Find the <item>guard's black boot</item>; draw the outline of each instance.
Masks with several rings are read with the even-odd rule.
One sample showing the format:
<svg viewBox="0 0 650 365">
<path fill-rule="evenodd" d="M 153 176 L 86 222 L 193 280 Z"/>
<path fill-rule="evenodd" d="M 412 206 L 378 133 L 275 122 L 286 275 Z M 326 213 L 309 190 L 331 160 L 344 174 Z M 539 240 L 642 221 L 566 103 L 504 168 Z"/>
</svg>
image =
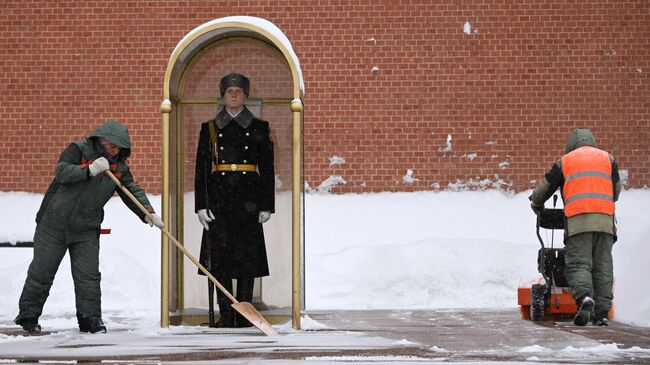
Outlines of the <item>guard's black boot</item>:
<svg viewBox="0 0 650 365">
<path fill-rule="evenodd" d="M 250 327 L 254 326 L 253 325 L 252 323 L 240 314 L 239 313 L 235 316 L 237 317 L 236 319 L 235 326 L 239 328 Z"/>
<path fill-rule="evenodd" d="M 208 278 L 208 326 L 211 327 L 216 327 L 216 325 L 214 317 L 214 285 Z"/>
<path fill-rule="evenodd" d="M 235 323 L 234 314 L 232 311 L 227 311 L 224 313 L 220 313 L 220 317 L 218 322 L 216 323 L 215 327 L 220 328 L 231 328 L 235 327 Z"/>
<path fill-rule="evenodd" d="M 608 326 L 609 324 L 608 319 L 608 315 L 607 311 L 602 313 L 598 313 L 593 315 L 592 321 L 593 325 L 598 326 Z"/>
<path fill-rule="evenodd" d="M 232 307 L 230 301 L 223 293 L 217 292 L 217 300 L 219 308 L 219 312 L 220 316 L 219 320 L 214 327 L 223 328 L 231 328 L 235 327 L 235 311 Z"/>
<path fill-rule="evenodd" d="M 574 325 L 579 326 L 584 326 L 589 323 L 594 305 L 594 302 L 592 298 L 586 295 L 580 302 L 579 310 L 574 319 Z"/>
<path fill-rule="evenodd" d="M 40 333 L 41 331 L 41 327 L 39 323 L 38 325 L 38 319 L 36 318 L 22 318 L 24 319 L 19 319 L 15 320 L 15 323 L 21 326 L 26 332 L 34 334 L 36 333 Z"/>
<path fill-rule="evenodd" d="M 253 294 L 254 278 L 238 278 L 237 281 L 237 292 L 236 299 L 240 302 L 251 302 Z M 254 325 L 252 323 L 239 313 L 235 313 L 235 327 L 243 328 L 244 327 L 251 327 Z"/>
<path fill-rule="evenodd" d="M 79 318 L 78 321 L 80 332 L 97 333 L 106 333 L 107 331 L 106 327 L 103 322 L 102 318 L 93 317 L 91 318 Z"/>
</svg>

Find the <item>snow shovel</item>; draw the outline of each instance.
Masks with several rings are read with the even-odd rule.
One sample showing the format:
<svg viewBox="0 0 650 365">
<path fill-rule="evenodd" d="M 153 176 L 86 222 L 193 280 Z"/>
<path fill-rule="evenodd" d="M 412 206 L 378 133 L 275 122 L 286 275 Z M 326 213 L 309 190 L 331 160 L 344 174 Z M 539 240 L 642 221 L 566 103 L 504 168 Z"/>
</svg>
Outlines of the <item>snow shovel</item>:
<svg viewBox="0 0 650 365">
<path fill-rule="evenodd" d="M 251 303 L 245 302 L 240 302 L 220 284 L 218 280 L 202 265 L 196 259 L 192 254 L 188 251 L 164 228 L 159 228 L 176 246 L 180 250 L 220 289 L 233 303 L 231 306 L 239 313 L 248 320 L 261 331 L 268 336 L 277 335 L 277 332 L 261 314 L 253 307 Z M 107 170 L 106 173 L 115 183 L 138 207 L 145 215 L 151 219 L 151 214 L 137 199 L 129 190 L 128 191 L 111 171 Z"/>
</svg>

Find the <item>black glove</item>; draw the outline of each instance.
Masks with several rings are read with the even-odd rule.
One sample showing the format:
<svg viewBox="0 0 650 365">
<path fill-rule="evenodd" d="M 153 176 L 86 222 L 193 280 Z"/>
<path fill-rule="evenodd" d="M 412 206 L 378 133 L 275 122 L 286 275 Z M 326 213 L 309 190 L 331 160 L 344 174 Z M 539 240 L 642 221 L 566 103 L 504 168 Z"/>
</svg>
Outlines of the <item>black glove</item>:
<svg viewBox="0 0 650 365">
<path fill-rule="evenodd" d="M 545 209 L 543 205 L 541 206 L 538 205 L 533 202 L 531 202 L 531 208 L 536 215 L 539 216 L 543 213 Z"/>
</svg>

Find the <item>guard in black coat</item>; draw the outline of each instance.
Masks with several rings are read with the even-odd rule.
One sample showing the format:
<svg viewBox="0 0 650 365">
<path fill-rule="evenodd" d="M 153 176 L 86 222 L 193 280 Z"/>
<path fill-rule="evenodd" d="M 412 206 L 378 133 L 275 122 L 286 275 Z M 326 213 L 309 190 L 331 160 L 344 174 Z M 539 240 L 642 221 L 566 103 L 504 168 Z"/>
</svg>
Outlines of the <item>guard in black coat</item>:
<svg viewBox="0 0 650 365">
<path fill-rule="evenodd" d="M 221 79 L 219 90 L 226 106 L 214 118 L 202 124 L 197 149 L 195 179 L 195 210 L 204 229 L 202 239 L 200 261 L 219 281 L 222 285 L 232 293 L 232 279 L 237 279 L 237 292 L 235 296 L 238 301 L 248 302 L 252 300 L 254 278 L 268 276 L 269 272 L 262 223 L 267 222 L 274 210 L 275 192 L 274 153 L 268 122 L 256 118 L 243 104 L 249 94 L 250 84 L 249 79 L 240 74 L 229 74 Z M 217 327 L 244 327 L 253 325 L 242 316 L 235 313 L 228 298 L 217 290 L 220 317 Z"/>
</svg>

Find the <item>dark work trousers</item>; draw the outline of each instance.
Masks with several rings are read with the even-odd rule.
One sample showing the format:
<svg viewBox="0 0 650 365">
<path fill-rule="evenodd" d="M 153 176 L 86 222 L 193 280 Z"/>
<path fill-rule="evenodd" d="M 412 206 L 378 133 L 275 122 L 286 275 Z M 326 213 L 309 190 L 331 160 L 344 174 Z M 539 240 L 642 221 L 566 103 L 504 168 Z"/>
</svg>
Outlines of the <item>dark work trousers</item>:
<svg viewBox="0 0 650 365">
<path fill-rule="evenodd" d="M 234 295 L 238 302 L 252 302 L 254 282 L 254 278 L 237 278 L 237 291 L 235 295 L 233 292 L 233 279 L 216 276 L 217 279 L 227 291 Z M 234 310 L 231 305 L 233 304 L 231 300 L 217 288 L 217 302 L 219 309 L 220 317 L 228 319 L 230 318 L 234 318 L 234 326 L 241 326 L 249 323 L 244 317 L 237 313 L 236 316 Z"/>
<path fill-rule="evenodd" d="M 19 324 L 22 319 L 34 320 L 40 317 L 58 268 L 66 252 L 69 251 L 72 275 L 74 283 L 77 318 L 101 317 L 101 290 L 100 285 L 101 275 L 99 271 L 99 237 L 97 231 L 76 232 L 72 234 L 61 228 L 50 227 L 42 222 L 36 228 L 34 239 L 33 259 L 29 267 L 27 276 L 19 302 L 19 314 L 15 321 Z"/>
<path fill-rule="evenodd" d="M 573 290 L 574 298 L 579 301 L 586 296 L 592 297 L 595 302 L 594 313 L 605 313 L 610 310 L 613 297 L 613 261 L 612 256 L 613 238 L 611 234 L 600 232 L 586 232 L 569 237 L 565 243 L 565 273 L 569 284 Z"/>
</svg>

